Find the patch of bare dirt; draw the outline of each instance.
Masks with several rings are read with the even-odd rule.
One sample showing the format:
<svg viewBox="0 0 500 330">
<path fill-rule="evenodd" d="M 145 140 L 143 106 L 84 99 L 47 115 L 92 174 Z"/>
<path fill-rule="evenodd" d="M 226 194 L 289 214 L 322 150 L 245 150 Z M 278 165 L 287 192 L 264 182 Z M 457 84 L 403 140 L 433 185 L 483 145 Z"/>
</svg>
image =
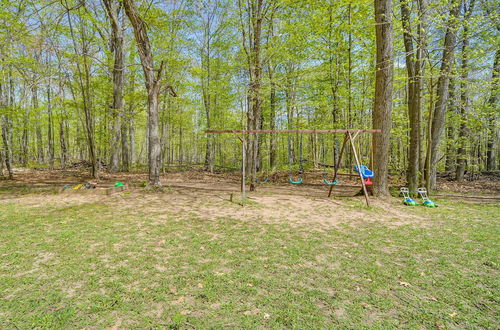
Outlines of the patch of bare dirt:
<svg viewBox="0 0 500 330">
<path fill-rule="evenodd" d="M 240 179 L 238 173 L 211 174 L 203 171 L 187 171 L 189 172 L 167 173 L 162 176 L 163 192 L 151 192 L 139 186 L 148 179 L 145 174 L 131 173 L 103 174 L 97 182 L 98 189 L 80 190 L 68 193 L 27 193 L 18 194 L 14 193 L 9 196 L 0 195 L 0 200 L 7 198 L 11 201 L 32 207 L 41 208 L 48 206 L 66 206 L 83 205 L 87 203 L 103 203 L 116 205 L 117 209 L 128 214 L 136 215 L 151 214 L 154 222 L 159 224 L 171 217 L 180 218 L 191 218 L 196 217 L 212 220 L 220 220 L 226 218 L 273 223 L 286 223 L 302 225 L 315 223 L 314 230 L 320 230 L 343 224 L 355 225 L 361 222 L 384 222 L 384 224 L 397 226 L 407 224 L 425 226 L 428 219 L 417 216 L 397 198 L 371 199 L 372 208 L 366 209 L 363 196 L 354 196 L 361 190 L 354 177 L 342 177 L 340 184 L 333 187 L 333 198 L 327 198 L 329 186 L 322 184 L 322 175 L 318 172 L 305 174 L 303 186 L 285 183 L 288 179 L 285 173 L 274 178 L 276 182 L 257 186 L 257 191 L 248 192 L 249 203 L 244 207 L 230 200 L 231 194 L 237 201 L 240 197 Z M 22 186 L 26 187 L 39 186 L 51 187 L 56 192 L 65 184 L 72 185 L 85 182 L 89 179 L 77 169 L 68 170 L 54 171 L 16 170 L 16 181 L 10 182 L 11 187 Z M 104 194 L 106 188 L 112 186 L 115 181 L 121 181 L 128 185 L 128 190 L 109 195 Z M 9 182 L 3 181 L 0 186 L 8 186 Z"/>
</svg>

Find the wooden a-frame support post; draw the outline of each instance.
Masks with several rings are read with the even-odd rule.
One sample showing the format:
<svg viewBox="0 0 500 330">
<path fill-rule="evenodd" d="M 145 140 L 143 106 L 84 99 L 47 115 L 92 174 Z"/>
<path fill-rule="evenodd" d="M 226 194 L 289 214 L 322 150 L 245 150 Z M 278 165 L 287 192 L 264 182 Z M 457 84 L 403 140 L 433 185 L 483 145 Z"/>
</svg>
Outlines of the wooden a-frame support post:
<svg viewBox="0 0 500 330">
<path fill-rule="evenodd" d="M 353 137 L 350 131 L 347 131 L 344 136 L 344 139 L 339 156 L 335 165 L 333 182 L 337 179 L 338 171 L 345 146 L 348 140 L 350 141 L 351 148 L 353 152 L 358 170 L 359 175 L 362 186 L 363 194 L 364 194 L 367 206 L 370 206 L 370 203 L 364 179 L 362 174 L 359 160 L 357 152 L 354 141 L 357 136 L 359 132 L 356 132 Z M 333 189 L 333 185 L 331 185 L 329 190 L 328 197 L 330 197 Z"/>
<path fill-rule="evenodd" d="M 242 171 L 241 186 L 242 206 L 244 206 L 246 201 L 246 140 L 244 134 L 240 134 L 242 135 L 237 135 L 238 139 L 242 142 Z"/>
</svg>

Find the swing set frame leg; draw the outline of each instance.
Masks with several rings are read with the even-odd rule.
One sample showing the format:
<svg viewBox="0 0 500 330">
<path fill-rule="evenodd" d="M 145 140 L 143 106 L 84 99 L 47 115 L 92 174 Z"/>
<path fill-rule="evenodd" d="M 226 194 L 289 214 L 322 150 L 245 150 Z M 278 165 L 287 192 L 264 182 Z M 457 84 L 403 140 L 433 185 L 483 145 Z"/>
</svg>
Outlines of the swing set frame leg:
<svg viewBox="0 0 500 330">
<path fill-rule="evenodd" d="M 246 140 L 243 134 L 241 136 L 237 135 L 238 139 L 241 141 L 242 145 L 242 171 L 241 186 L 241 190 L 242 206 L 245 206 L 246 200 Z"/>
<path fill-rule="evenodd" d="M 336 179 L 338 172 L 344 149 L 346 144 L 349 139 L 350 145 L 354 155 L 356 163 L 358 169 L 360 169 L 360 164 L 358 154 L 355 145 L 354 141 L 357 136 L 359 132 L 355 132 L 354 137 L 349 130 L 345 134 L 344 139 L 340 153 L 335 168 L 334 180 Z M 370 202 L 366 186 L 361 171 L 358 171 L 362 187 L 363 192 L 367 206 L 370 206 Z M 328 197 L 331 197 L 332 189 L 333 191 L 333 186 L 330 186 Z"/>
<path fill-rule="evenodd" d="M 346 135 L 345 133 L 343 142 L 339 156 L 335 165 L 333 181 L 334 183 L 338 175 L 338 171 L 342 157 L 345 147 L 347 140 L 347 133 Z M 331 195 L 333 188 L 333 184 L 329 189 L 328 197 L 331 197 Z"/>
</svg>

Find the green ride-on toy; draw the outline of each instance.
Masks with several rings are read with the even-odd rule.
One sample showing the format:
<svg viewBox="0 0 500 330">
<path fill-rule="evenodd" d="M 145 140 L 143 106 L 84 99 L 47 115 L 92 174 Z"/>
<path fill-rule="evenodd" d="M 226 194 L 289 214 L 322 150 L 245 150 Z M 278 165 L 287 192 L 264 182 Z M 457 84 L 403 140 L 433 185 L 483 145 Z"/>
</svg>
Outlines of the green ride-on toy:
<svg viewBox="0 0 500 330">
<path fill-rule="evenodd" d="M 426 188 L 420 187 L 417 191 L 423 201 L 422 204 L 422 206 L 431 207 L 438 207 L 438 205 L 433 202 L 433 201 L 429 199 Z"/>
<path fill-rule="evenodd" d="M 411 206 L 418 206 L 419 204 L 410 197 L 410 193 L 408 188 L 404 187 L 403 187 L 399 189 L 404 198 L 403 203 L 404 205 Z"/>
</svg>

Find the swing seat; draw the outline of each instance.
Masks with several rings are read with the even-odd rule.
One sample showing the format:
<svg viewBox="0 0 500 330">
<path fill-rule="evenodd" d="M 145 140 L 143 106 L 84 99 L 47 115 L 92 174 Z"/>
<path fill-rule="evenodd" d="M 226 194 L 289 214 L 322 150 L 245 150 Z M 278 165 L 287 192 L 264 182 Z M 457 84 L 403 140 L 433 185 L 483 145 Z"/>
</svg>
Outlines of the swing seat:
<svg viewBox="0 0 500 330">
<path fill-rule="evenodd" d="M 304 181 L 302 180 L 304 179 L 300 178 L 297 180 L 296 181 L 292 179 L 294 178 L 290 177 L 289 180 L 290 183 L 295 184 L 300 184 Z"/>
<path fill-rule="evenodd" d="M 258 179 L 260 178 L 255 178 L 255 181 L 259 184 L 264 184 L 268 182 L 269 181 L 269 177 L 266 177 L 262 180 Z"/>
<path fill-rule="evenodd" d="M 323 178 L 323 182 L 328 185 L 335 185 L 339 182 L 338 181 L 336 178 L 333 182 L 331 181 L 329 181 L 325 178 Z"/>
<path fill-rule="evenodd" d="M 360 165 L 359 169 L 358 170 L 358 166 L 354 166 L 354 169 L 356 173 L 360 173 L 361 172 L 362 177 L 365 179 L 374 177 L 374 173 L 368 167 L 364 165 Z"/>
</svg>

